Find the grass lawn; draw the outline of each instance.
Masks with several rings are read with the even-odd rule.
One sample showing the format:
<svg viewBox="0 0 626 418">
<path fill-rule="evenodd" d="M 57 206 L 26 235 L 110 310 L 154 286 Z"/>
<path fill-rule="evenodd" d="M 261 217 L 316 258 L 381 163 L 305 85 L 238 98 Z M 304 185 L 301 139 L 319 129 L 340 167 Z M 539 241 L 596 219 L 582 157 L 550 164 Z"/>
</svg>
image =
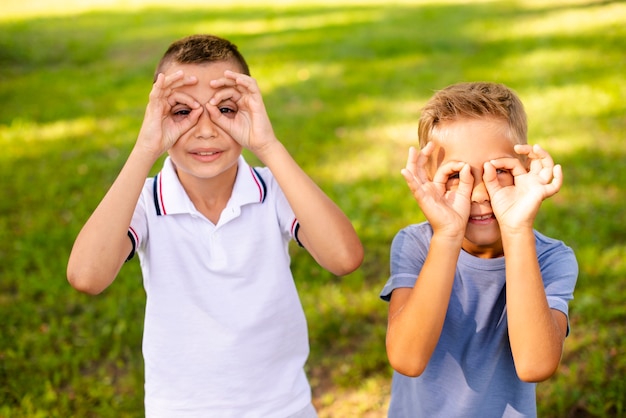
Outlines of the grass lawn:
<svg viewBox="0 0 626 418">
<path fill-rule="evenodd" d="M 487 80 L 505 83 L 517 91 L 528 108 L 530 140 L 545 147 L 564 168 L 566 182 L 558 195 L 544 203 L 535 226 L 545 234 L 559 238 L 575 249 L 581 270 L 570 314 L 571 330 L 558 374 L 537 386 L 540 417 L 626 417 L 626 150 L 624 143 L 626 128 L 626 3 L 619 1 L 548 0 L 492 1 L 292 1 L 272 2 L 236 1 L 228 7 L 194 0 L 175 7 L 164 1 L 68 1 L 27 0 L 0 6 L 0 179 L 3 195 L 0 201 L 0 417 L 137 417 L 143 413 L 143 365 L 140 351 L 144 297 L 138 261 L 128 262 L 113 285 L 97 298 L 77 293 L 65 282 L 65 265 L 74 238 L 121 168 L 139 130 L 156 62 L 172 40 L 196 32 L 214 33 L 232 39 L 241 49 L 259 83 L 277 134 L 300 164 L 350 216 L 367 250 L 363 267 L 342 279 L 322 271 L 304 251 L 293 248 L 293 269 L 309 322 L 311 353 L 307 367 L 320 417 L 384 417 L 388 401 L 391 374 L 384 348 L 387 305 L 377 298 L 387 278 L 390 240 L 401 227 L 424 219 L 400 175 L 408 146 L 416 143 L 419 109 L 434 90 L 459 81 Z"/>
</svg>

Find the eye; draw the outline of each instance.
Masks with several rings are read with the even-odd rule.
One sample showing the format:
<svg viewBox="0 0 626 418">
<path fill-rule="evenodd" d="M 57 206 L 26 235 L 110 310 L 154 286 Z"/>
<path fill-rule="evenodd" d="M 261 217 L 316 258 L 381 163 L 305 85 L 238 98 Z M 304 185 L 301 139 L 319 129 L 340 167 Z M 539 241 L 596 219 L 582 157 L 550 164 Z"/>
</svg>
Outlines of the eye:
<svg viewBox="0 0 626 418">
<path fill-rule="evenodd" d="M 223 105 L 218 107 L 219 111 L 223 114 L 228 118 L 234 118 L 237 112 L 236 108 L 229 106 L 228 106 Z"/>
<path fill-rule="evenodd" d="M 178 105 L 172 108 L 171 113 L 174 120 L 179 121 L 187 117 L 191 113 L 191 109 L 188 107 L 181 104 Z"/>
<path fill-rule="evenodd" d="M 514 183 L 514 178 L 510 170 L 504 169 L 497 169 L 496 171 L 498 180 L 500 184 L 504 186 L 513 185 Z"/>
<path fill-rule="evenodd" d="M 458 172 L 452 172 L 448 177 L 448 179 L 446 183 L 446 190 L 451 191 L 455 190 L 457 189 L 460 182 L 460 173 Z"/>
</svg>

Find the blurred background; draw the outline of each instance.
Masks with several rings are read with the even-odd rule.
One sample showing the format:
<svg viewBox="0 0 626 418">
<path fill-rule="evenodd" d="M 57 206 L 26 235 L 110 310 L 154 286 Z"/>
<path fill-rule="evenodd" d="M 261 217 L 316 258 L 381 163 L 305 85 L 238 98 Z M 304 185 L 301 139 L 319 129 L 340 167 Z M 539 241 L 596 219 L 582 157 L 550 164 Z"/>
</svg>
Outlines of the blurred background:
<svg viewBox="0 0 626 418">
<path fill-rule="evenodd" d="M 132 147 L 142 121 L 156 63 L 171 41 L 193 33 L 214 33 L 238 44 L 261 88 L 277 134 L 296 159 L 351 218 L 366 248 L 365 262 L 357 272 L 339 279 L 320 269 L 303 249 L 292 248 L 293 270 L 309 322 L 311 353 L 307 367 L 320 417 L 386 417 L 391 372 L 384 348 L 387 305 L 377 297 L 389 274 L 389 246 L 398 229 L 424 219 L 399 173 L 405 162 L 408 146 L 416 144 L 419 109 L 435 90 L 460 81 L 486 80 L 504 83 L 518 92 L 528 111 L 530 142 L 542 144 L 564 168 L 565 183 L 559 194 L 544 203 L 535 227 L 546 234 L 561 239 L 575 249 L 581 270 L 570 314 L 571 330 L 558 374 L 537 387 L 539 417 L 626 417 L 626 219 L 624 210 L 626 175 L 626 3 L 622 1 L 545 0 L 493 1 L 388 1 L 382 0 L 312 1 L 187 1 L 182 4 L 156 0 L 108 1 L 66 1 L 24 0 L 0 5 L 0 359 L 0 417 L 135 417 L 143 415 L 143 370 L 141 340 L 145 296 L 138 261 L 129 262 L 111 287 L 97 298 L 77 293 L 66 283 L 65 268 L 73 240 L 118 173 Z"/>
</svg>

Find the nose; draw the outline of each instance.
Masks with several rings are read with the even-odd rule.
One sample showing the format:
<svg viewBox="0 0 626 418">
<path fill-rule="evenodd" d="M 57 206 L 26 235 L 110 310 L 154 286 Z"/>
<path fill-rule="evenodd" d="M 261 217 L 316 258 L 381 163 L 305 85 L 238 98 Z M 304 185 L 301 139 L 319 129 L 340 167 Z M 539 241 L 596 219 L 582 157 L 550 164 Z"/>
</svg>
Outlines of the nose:
<svg viewBox="0 0 626 418">
<path fill-rule="evenodd" d="M 482 179 L 482 172 L 480 177 L 475 176 L 474 186 L 473 187 L 471 197 L 471 201 L 475 203 L 482 203 L 490 200 L 490 198 L 485 185 Z"/>
<path fill-rule="evenodd" d="M 199 118 L 196 124 L 195 129 L 195 134 L 196 138 L 203 139 L 210 139 L 216 137 L 218 132 L 216 126 L 211 119 L 207 109 L 205 108 Z"/>
</svg>

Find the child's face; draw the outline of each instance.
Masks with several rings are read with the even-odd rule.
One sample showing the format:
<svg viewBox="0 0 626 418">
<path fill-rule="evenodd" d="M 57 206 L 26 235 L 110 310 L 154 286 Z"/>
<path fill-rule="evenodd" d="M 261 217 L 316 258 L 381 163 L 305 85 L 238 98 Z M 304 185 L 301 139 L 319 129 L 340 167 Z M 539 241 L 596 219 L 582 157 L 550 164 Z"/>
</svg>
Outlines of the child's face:
<svg viewBox="0 0 626 418">
<path fill-rule="evenodd" d="M 242 151 L 242 147 L 229 135 L 213 123 L 205 107 L 196 125 L 180 137 L 168 152 L 176 168 L 181 182 L 185 183 L 185 179 L 190 176 L 195 178 L 212 179 L 227 177 L 229 181 L 234 181 L 237 168 L 237 160 Z M 187 85 L 177 89 L 193 98 L 204 107 L 217 91 L 209 85 L 209 81 L 223 77 L 224 70 L 241 71 L 234 63 L 226 61 L 202 64 L 183 64 L 173 63 L 164 70 L 166 75 L 172 74 L 180 70 L 184 72 L 185 77 L 195 76 L 199 82 L 192 85 Z M 171 109 L 177 117 L 185 117 L 189 109 L 184 105 L 176 105 Z M 219 105 L 225 112 L 237 110 L 233 103 L 226 102 Z"/>
<path fill-rule="evenodd" d="M 500 229 L 491 207 L 490 198 L 482 178 L 484 163 L 495 159 L 504 158 L 518 157 L 514 150 L 514 145 L 507 135 L 507 125 L 504 121 L 493 119 L 464 119 L 444 124 L 438 131 L 430 169 L 432 176 L 436 169 L 449 162 L 464 162 L 469 164 L 474 181 L 471 198 L 470 215 L 466 229 L 463 249 L 473 255 L 488 258 L 502 256 L 502 249 Z M 514 181 L 510 172 L 498 170 L 498 180 L 501 185 L 512 185 Z M 458 185 L 458 178 L 455 174 L 448 178 L 446 186 L 447 190 L 454 190 Z"/>
</svg>

